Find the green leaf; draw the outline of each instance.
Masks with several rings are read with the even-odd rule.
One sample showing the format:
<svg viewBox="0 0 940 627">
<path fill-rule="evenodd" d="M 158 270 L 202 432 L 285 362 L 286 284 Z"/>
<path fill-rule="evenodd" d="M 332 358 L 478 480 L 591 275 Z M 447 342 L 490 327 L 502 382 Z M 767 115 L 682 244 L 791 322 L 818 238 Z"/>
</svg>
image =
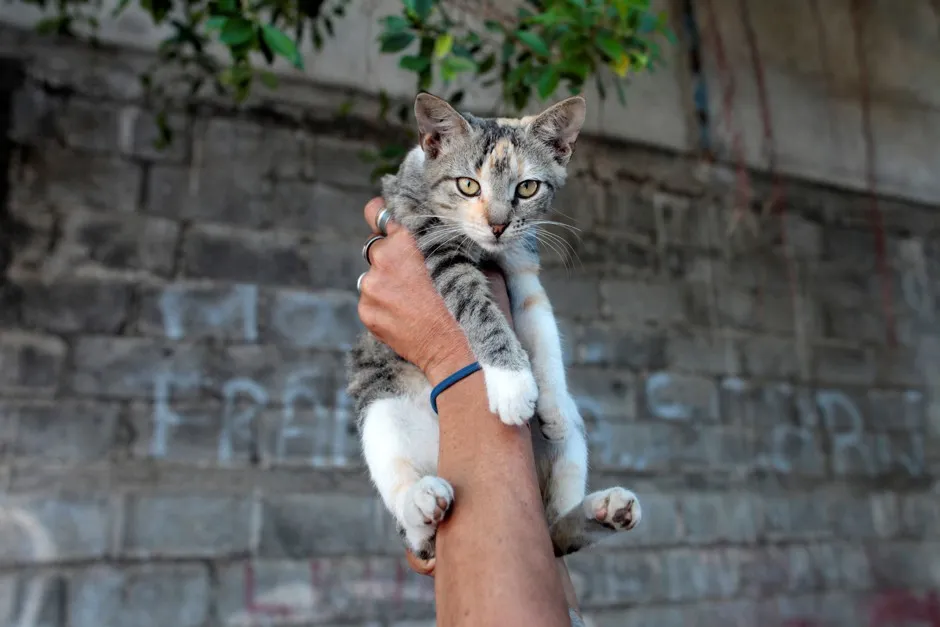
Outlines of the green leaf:
<svg viewBox="0 0 940 627">
<path fill-rule="evenodd" d="M 380 51 L 384 53 L 395 53 L 404 50 L 416 38 L 412 33 L 404 32 L 397 32 L 383 35 Z"/>
<path fill-rule="evenodd" d="M 469 59 L 462 57 L 451 56 L 443 60 L 442 65 L 447 67 L 457 73 L 471 71 L 475 71 L 477 67 L 476 63 Z"/>
<path fill-rule="evenodd" d="M 454 39 L 453 35 L 448 33 L 440 36 L 436 40 L 433 54 L 435 59 L 442 59 L 448 55 L 453 47 Z"/>
<path fill-rule="evenodd" d="M 250 41 L 254 36 L 254 30 L 252 24 L 247 19 L 239 17 L 227 18 L 220 36 L 220 41 L 230 46 L 236 46 Z"/>
<path fill-rule="evenodd" d="M 236 11 L 236 0 L 219 0 L 218 2 L 219 8 L 223 13 L 228 13 Z"/>
<path fill-rule="evenodd" d="M 298 68 L 302 69 L 303 65 L 301 56 L 294 42 L 288 36 L 272 25 L 263 25 L 262 30 L 263 38 L 266 44 L 277 54 L 288 60 Z"/>
<path fill-rule="evenodd" d="M 612 60 L 618 60 L 624 53 L 623 46 L 617 39 L 606 33 L 600 33 L 595 39 L 596 44 L 606 56 Z"/>
<path fill-rule="evenodd" d="M 431 62 L 427 57 L 420 56 L 406 55 L 401 58 L 398 65 L 404 69 L 416 72 L 421 72 L 429 67 Z"/>
<path fill-rule="evenodd" d="M 388 33 L 399 32 L 408 30 L 411 27 L 407 19 L 397 15 L 391 15 L 384 18 L 385 28 Z"/>
<path fill-rule="evenodd" d="M 521 41 L 534 52 L 543 56 L 546 57 L 550 55 L 550 50 L 542 38 L 536 33 L 529 31 L 517 31 L 516 35 L 520 41 Z"/>
<path fill-rule="evenodd" d="M 223 16 L 213 16 L 206 21 L 205 26 L 206 31 L 217 30 L 222 29 L 224 25 L 227 20 L 227 18 Z"/>
<path fill-rule="evenodd" d="M 433 7 L 433 0 L 413 0 L 413 10 L 419 20 L 423 21 L 427 19 Z"/>
<path fill-rule="evenodd" d="M 538 93 L 540 98 L 544 100 L 553 94 L 560 80 L 560 76 L 556 69 L 552 67 L 548 67 L 542 74 L 537 84 Z"/>
</svg>

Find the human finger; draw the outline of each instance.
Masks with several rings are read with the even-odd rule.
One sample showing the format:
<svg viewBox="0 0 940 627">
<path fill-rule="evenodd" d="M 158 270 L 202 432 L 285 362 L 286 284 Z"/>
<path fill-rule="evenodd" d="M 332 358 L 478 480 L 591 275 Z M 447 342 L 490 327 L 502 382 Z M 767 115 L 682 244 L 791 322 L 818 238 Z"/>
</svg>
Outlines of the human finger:
<svg viewBox="0 0 940 627">
<path fill-rule="evenodd" d="M 406 549 L 406 558 L 409 565 L 417 574 L 434 577 L 436 558 L 432 558 L 428 560 L 421 560 L 410 551 Z"/>
<path fill-rule="evenodd" d="M 376 220 L 379 213 L 384 207 L 385 203 L 383 197 L 374 197 L 364 206 L 364 214 L 365 220 L 369 227 L 373 232 L 378 233 L 376 226 Z"/>
<path fill-rule="evenodd" d="M 375 197 L 368 202 L 364 209 L 364 215 L 367 223 L 374 233 L 380 234 L 389 235 L 397 231 L 401 227 L 388 217 L 383 218 L 383 215 L 386 211 L 384 200 L 380 197 Z M 385 220 L 384 229 L 384 234 L 378 222 L 381 219 Z"/>
</svg>

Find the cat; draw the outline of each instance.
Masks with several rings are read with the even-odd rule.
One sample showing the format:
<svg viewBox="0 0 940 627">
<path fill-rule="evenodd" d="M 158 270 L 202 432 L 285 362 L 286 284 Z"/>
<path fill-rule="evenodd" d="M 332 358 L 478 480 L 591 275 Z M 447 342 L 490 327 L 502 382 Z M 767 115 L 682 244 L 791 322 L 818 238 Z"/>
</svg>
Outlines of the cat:
<svg viewBox="0 0 940 627">
<path fill-rule="evenodd" d="M 435 286 L 468 338 L 471 349 L 481 365 L 490 409 L 507 425 L 522 425 L 536 414 L 540 430 L 532 429 L 540 488 L 556 557 L 573 553 L 619 531 L 632 529 L 641 519 L 640 503 L 631 491 L 617 487 L 586 495 L 588 454 L 583 420 L 567 389 L 559 333 L 548 298 L 538 278 L 539 264 L 536 231 L 551 209 L 553 198 L 565 181 L 569 159 L 585 117 L 585 99 L 575 95 L 535 115 L 519 119 L 481 118 L 458 112 L 444 99 L 420 92 L 414 105 L 420 141 L 407 155 L 396 174 L 382 177 L 382 195 L 392 218 L 413 233 Z M 348 392 L 355 404 L 363 453 L 372 479 L 408 548 L 421 559 L 433 558 L 436 529 L 453 504 L 454 491 L 448 482 L 436 475 L 439 438 L 437 417 L 430 404 L 431 385 L 420 371 L 366 331 L 347 358 Z M 492 298 L 480 264 L 495 263 L 503 270 L 509 291 L 515 332 Z"/>
</svg>

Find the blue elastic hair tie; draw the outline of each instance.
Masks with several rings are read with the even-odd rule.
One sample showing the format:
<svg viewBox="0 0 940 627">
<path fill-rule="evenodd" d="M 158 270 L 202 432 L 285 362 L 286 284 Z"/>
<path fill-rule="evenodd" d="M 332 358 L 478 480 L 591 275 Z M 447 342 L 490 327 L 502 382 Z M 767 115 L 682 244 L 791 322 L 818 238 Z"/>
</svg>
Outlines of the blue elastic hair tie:
<svg viewBox="0 0 940 627">
<path fill-rule="evenodd" d="M 430 401 L 433 412 L 438 413 L 436 400 L 439 395 L 447 389 L 456 383 L 482 368 L 478 362 L 474 362 L 449 376 L 442 381 L 433 388 L 430 395 Z"/>
</svg>

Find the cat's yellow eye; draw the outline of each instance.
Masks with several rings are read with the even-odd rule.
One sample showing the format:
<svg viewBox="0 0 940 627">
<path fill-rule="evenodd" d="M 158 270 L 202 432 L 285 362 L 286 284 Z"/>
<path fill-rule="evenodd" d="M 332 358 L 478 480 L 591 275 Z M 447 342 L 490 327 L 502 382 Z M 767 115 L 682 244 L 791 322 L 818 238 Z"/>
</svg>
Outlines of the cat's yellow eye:
<svg viewBox="0 0 940 627">
<path fill-rule="evenodd" d="M 527 180 L 522 182 L 517 186 L 516 193 L 520 198 L 531 198 L 538 190 L 540 185 L 539 181 L 533 180 Z"/>
<path fill-rule="evenodd" d="M 464 177 L 456 178 L 457 189 L 463 194 L 469 197 L 477 196 L 480 192 L 480 185 L 475 179 Z"/>
</svg>

